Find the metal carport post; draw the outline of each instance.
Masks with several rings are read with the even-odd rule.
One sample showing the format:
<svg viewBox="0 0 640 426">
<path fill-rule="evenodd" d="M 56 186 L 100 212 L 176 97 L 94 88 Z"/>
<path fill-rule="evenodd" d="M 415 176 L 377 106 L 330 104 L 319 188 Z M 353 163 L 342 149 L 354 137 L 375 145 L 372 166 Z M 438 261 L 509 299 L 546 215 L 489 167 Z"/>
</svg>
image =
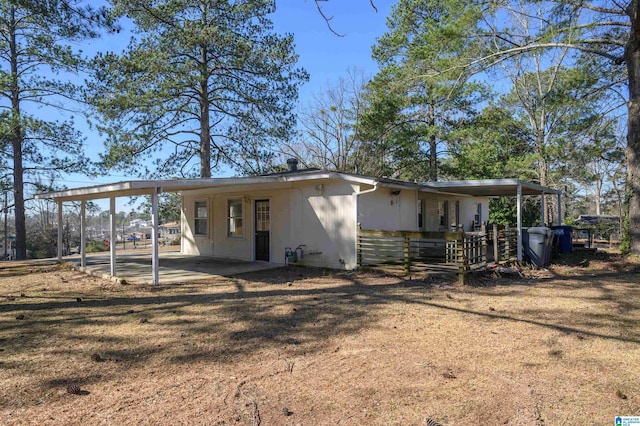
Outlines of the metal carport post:
<svg viewBox="0 0 640 426">
<path fill-rule="evenodd" d="M 523 250 L 522 246 L 523 242 L 522 235 L 522 186 L 519 182 L 517 185 L 517 260 L 522 262 L 523 256 Z"/>
<path fill-rule="evenodd" d="M 151 195 L 152 207 L 152 240 L 152 285 L 159 285 L 159 255 L 158 232 L 158 196 L 161 191 L 161 188 L 155 187 Z"/>
</svg>

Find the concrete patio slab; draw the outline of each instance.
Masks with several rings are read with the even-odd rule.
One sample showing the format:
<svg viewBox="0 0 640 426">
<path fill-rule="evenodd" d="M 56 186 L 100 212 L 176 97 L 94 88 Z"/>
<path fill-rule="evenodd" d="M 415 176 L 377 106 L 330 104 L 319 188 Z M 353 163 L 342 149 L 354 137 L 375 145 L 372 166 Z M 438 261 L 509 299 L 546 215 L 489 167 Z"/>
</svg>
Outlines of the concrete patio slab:
<svg viewBox="0 0 640 426">
<path fill-rule="evenodd" d="M 260 261 L 251 262 L 233 259 L 207 257 L 203 256 L 184 255 L 176 251 L 160 251 L 159 256 L 159 284 L 170 284 L 188 282 L 198 280 L 209 279 L 215 276 L 231 276 L 244 273 L 277 268 L 283 265 Z M 130 250 L 123 252 L 118 252 L 116 258 L 116 281 L 124 280 L 129 283 L 152 284 L 151 263 L 151 253 L 147 250 Z M 94 276 L 109 277 L 110 269 L 110 260 L 109 253 L 95 253 L 86 255 L 87 266 L 81 270 Z M 80 267 L 80 255 L 63 257 L 63 260 Z"/>
</svg>

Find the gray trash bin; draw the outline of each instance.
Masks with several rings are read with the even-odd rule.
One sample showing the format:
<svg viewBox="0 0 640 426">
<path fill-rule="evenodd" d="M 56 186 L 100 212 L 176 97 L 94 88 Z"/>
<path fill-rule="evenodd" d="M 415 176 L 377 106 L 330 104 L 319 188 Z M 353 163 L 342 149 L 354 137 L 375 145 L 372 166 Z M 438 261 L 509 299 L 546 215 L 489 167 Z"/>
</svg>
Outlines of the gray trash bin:
<svg viewBox="0 0 640 426">
<path fill-rule="evenodd" d="M 529 227 L 523 235 L 523 242 L 525 254 L 530 260 L 533 265 L 537 267 L 545 267 L 550 264 L 551 252 L 551 245 L 554 233 L 550 228 L 544 227 Z"/>
</svg>

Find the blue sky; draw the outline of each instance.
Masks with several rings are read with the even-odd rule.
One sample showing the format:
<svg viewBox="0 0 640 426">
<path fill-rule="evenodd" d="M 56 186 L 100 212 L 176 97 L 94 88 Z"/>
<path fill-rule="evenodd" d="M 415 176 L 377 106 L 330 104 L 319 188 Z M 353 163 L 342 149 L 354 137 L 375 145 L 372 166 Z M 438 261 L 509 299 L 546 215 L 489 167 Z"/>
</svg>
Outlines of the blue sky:
<svg viewBox="0 0 640 426">
<path fill-rule="evenodd" d="M 366 74 L 373 75 L 377 70 L 377 65 L 371 58 L 371 47 L 386 30 L 386 19 L 394 2 L 390 0 L 373 0 L 378 12 L 373 8 L 368 0 L 332 0 L 320 3 L 326 15 L 332 17 L 331 24 L 334 30 L 345 36 L 339 37 L 331 32 L 312 0 L 278 0 L 276 11 L 272 16 L 276 33 L 293 33 L 299 58 L 299 65 L 303 66 L 310 74 L 310 80 L 300 91 L 299 105 L 304 106 L 314 93 L 318 93 L 339 78 L 345 76 L 348 69 L 363 69 Z M 127 46 L 129 34 L 111 34 L 102 39 L 93 41 L 82 49 L 88 54 L 101 50 L 119 51 Z M 87 176 L 73 175 L 64 177 L 60 182 L 69 187 L 75 187 L 133 179 L 136 177 L 114 174 L 90 180 Z M 86 137 L 86 153 L 91 159 L 96 159 L 103 146 L 100 136 L 81 124 L 85 121 L 80 117 L 77 121 Z M 131 206 L 126 206 L 127 199 L 118 199 L 117 210 L 130 210 Z M 107 208 L 108 200 L 99 203 L 103 210 Z M 216 176 L 228 176 L 232 172 L 222 172 Z"/>
<path fill-rule="evenodd" d="M 360 68 L 373 75 L 377 69 L 376 63 L 371 58 L 371 47 L 386 30 L 386 18 L 390 13 L 392 1 L 373 1 L 379 12 L 376 12 L 370 5 L 369 0 L 333 0 L 321 4 L 327 16 L 333 16 L 331 24 L 335 31 L 345 36 L 339 37 L 331 33 L 326 24 L 316 9 L 315 3 L 309 0 L 289 0 L 279 2 L 273 18 L 277 32 L 289 32 L 294 34 L 300 64 L 305 67 L 310 74 L 310 80 L 301 93 L 301 102 L 305 101 L 311 93 L 319 91 L 329 83 L 346 74 L 347 68 Z"/>
</svg>

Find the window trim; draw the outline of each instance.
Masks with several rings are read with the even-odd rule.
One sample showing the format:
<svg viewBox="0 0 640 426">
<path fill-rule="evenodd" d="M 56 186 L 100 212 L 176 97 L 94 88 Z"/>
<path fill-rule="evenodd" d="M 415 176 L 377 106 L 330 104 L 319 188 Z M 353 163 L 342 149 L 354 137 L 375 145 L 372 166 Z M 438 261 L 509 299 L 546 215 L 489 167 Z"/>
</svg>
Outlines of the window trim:
<svg viewBox="0 0 640 426">
<path fill-rule="evenodd" d="M 226 235 L 228 239 L 243 239 L 246 237 L 245 216 L 245 201 L 244 197 L 231 197 L 226 199 Z M 230 231 L 231 219 L 240 219 L 242 225 L 242 231 L 241 235 L 232 235 Z M 231 202 L 239 202 L 241 209 L 240 216 L 234 217 L 233 218 L 230 216 L 231 210 L 230 212 Z"/>
<path fill-rule="evenodd" d="M 193 233 L 195 237 L 201 237 L 201 238 L 209 236 L 209 229 L 210 221 L 209 223 L 210 214 L 210 210 L 209 208 L 210 204 L 208 199 L 204 198 L 205 199 L 194 199 L 194 226 Z M 206 207 L 207 216 L 203 218 L 198 218 L 198 203 L 204 203 Z M 197 233 L 197 224 L 198 220 L 204 220 L 206 223 L 205 229 L 205 233 Z"/>
</svg>

